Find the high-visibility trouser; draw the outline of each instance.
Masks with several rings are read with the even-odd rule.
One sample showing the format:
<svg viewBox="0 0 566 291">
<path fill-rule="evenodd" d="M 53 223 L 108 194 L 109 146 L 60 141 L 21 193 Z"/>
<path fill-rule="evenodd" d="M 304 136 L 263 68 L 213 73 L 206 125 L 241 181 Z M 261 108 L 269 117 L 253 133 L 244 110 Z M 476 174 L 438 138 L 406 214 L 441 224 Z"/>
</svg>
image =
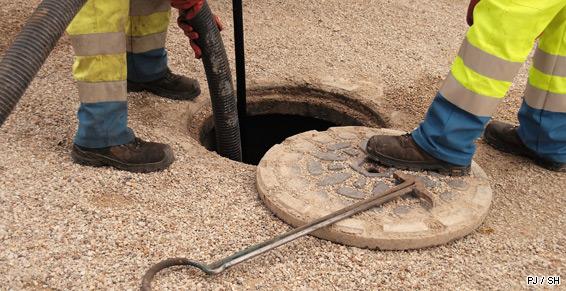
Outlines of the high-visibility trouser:
<svg viewBox="0 0 566 291">
<path fill-rule="evenodd" d="M 476 7 L 474 13 L 474 25 L 470 28 L 447 77 L 428 111 L 424 120 L 412 134 L 416 143 L 429 154 L 441 160 L 458 165 L 469 165 L 476 148 L 474 142 L 482 133 L 486 124 L 494 113 L 498 104 L 503 100 L 515 76 L 533 48 L 537 38 L 541 35 L 534 59 L 525 96 L 519 115 L 520 126 L 518 132 L 525 145 L 542 157 L 557 162 L 566 162 L 566 1 L 562 0 L 482 0 Z"/>
<path fill-rule="evenodd" d="M 81 104 L 78 111 L 79 127 L 74 141 L 78 145 L 91 148 L 100 148 L 128 143 L 134 139 L 134 135 L 127 125 L 127 80 L 137 82 L 146 82 L 156 80 L 164 76 L 167 71 L 167 54 L 164 47 L 170 16 L 170 0 L 89 0 L 67 28 L 76 56 L 72 72 L 77 83 Z"/>
</svg>

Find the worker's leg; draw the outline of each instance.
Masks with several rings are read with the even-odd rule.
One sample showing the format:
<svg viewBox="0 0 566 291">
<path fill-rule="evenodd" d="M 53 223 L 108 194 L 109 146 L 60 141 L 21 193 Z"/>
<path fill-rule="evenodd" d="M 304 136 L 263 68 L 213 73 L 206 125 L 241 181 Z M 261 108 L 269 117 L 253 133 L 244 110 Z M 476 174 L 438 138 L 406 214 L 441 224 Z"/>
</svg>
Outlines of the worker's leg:
<svg viewBox="0 0 566 291">
<path fill-rule="evenodd" d="M 530 71 L 529 81 L 525 93 L 525 97 L 519 113 L 520 124 L 518 134 L 524 144 L 542 158 L 561 163 L 566 163 L 566 8 L 564 8 L 554 19 L 544 31 L 535 54 L 533 66 Z"/>
<path fill-rule="evenodd" d="M 182 76 L 173 74 L 169 69 L 167 63 L 167 52 L 164 47 L 170 18 L 170 0 L 129 0 L 131 5 L 129 22 L 127 31 L 128 37 L 128 90 L 134 92 L 146 91 L 167 98 L 179 100 L 190 100 L 196 98 L 200 93 L 200 87 L 198 81 Z"/>
<path fill-rule="evenodd" d="M 412 134 L 413 139 L 420 148 L 430 155 L 439 160 L 462 166 L 469 165 L 475 150 L 474 140 L 478 138 L 500 102 L 506 94 L 516 73 L 528 55 L 537 38 L 566 4 L 563 0 L 550 0 L 546 1 L 530 0 L 511 1 L 497 0 L 481 0 L 475 9 L 474 16 L 474 24 L 468 32 L 458 56 L 452 66 L 451 71 L 429 109 L 425 119 Z"/>
<path fill-rule="evenodd" d="M 164 47 L 170 18 L 170 0 L 130 0 L 130 13 L 129 22 L 127 26 L 127 34 L 128 38 L 127 47 L 128 52 L 127 56 L 128 64 L 128 80 L 135 82 L 150 82 L 164 77 L 167 71 L 167 53 Z"/>
<path fill-rule="evenodd" d="M 134 135 L 127 125 L 126 76 L 126 49 L 125 26 L 128 16 L 129 0 L 89 0 L 68 27 L 68 31 L 76 56 L 73 68 L 73 75 L 77 82 L 81 104 L 78 112 L 79 124 L 74 144 L 89 148 L 101 148 L 129 143 L 134 140 Z"/>
<path fill-rule="evenodd" d="M 129 0 L 89 0 L 70 25 L 68 30 L 76 55 L 73 71 L 74 76 L 77 81 L 81 103 L 78 114 L 79 126 L 72 152 L 73 160 L 78 163 L 95 166 L 111 166 L 124 170 L 138 172 L 158 171 L 167 168 L 175 159 L 170 147 L 164 144 L 147 142 L 135 137 L 133 131 L 127 127 L 127 115 L 126 82 L 127 74 L 125 29 L 129 11 Z"/>
</svg>

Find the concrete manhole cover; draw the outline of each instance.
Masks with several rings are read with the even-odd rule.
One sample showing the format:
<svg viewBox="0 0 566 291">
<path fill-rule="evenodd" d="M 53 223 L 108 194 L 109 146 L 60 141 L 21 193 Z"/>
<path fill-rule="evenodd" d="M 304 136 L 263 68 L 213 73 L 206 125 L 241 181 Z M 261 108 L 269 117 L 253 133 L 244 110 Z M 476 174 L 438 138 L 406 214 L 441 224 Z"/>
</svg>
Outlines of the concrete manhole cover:
<svg viewBox="0 0 566 291">
<path fill-rule="evenodd" d="M 300 226 L 325 215 L 394 186 L 393 169 L 386 169 L 365 161 L 365 155 L 360 149 L 360 144 L 374 134 L 399 135 L 403 132 L 384 129 L 377 129 L 362 127 L 336 127 L 324 132 L 310 131 L 293 136 L 268 151 L 259 164 L 257 172 L 257 186 L 262 200 L 279 218 L 296 227 Z M 477 164 L 473 163 L 470 177 L 451 178 L 432 173 L 406 172 L 420 177 L 429 191 L 434 195 L 436 206 L 432 209 L 428 209 L 415 197 L 405 197 L 357 215 L 314 233 L 317 237 L 353 246 L 376 249 L 398 250 L 420 248 L 442 244 L 464 236 L 479 226 L 488 212 L 492 198 L 492 193 L 486 174 Z"/>
</svg>

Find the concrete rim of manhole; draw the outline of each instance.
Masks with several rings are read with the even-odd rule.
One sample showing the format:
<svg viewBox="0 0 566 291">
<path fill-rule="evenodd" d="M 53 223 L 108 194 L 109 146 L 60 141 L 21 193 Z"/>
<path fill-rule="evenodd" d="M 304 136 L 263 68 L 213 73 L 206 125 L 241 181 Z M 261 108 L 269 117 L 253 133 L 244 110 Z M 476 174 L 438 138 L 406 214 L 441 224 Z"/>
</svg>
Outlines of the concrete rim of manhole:
<svg viewBox="0 0 566 291">
<path fill-rule="evenodd" d="M 257 186 L 260 197 L 268 208 L 279 218 L 295 227 L 301 226 L 313 220 L 368 197 L 380 187 L 380 192 L 394 185 L 388 175 L 372 175 L 359 169 L 365 155 L 359 149 L 360 142 L 375 134 L 400 135 L 400 131 L 362 127 L 335 127 L 325 132 L 311 131 L 296 135 L 275 146 L 264 157 L 257 168 Z M 418 203 L 418 199 L 408 197 L 365 212 L 313 233 L 316 237 L 356 247 L 389 250 L 401 250 L 423 248 L 444 244 L 462 237 L 472 232 L 482 223 L 490 208 L 492 197 L 492 193 L 487 176 L 483 170 L 474 162 L 472 166 L 472 173 L 469 177 L 457 178 L 447 177 L 432 173 L 410 173 L 420 176 L 435 197 L 436 206 L 432 209 L 427 209 Z M 383 168 L 384 174 L 389 170 Z"/>
<path fill-rule="evenodd" d="M 380 83 L 360 82 L 354 82 L 341 79 L 331 79 L 327 78 L 308 81 L 295 81 L 276 83 L 254 83 L 247 91 L 247 115 L 286 114 L 311 117 L 334 123 L 339 126 L 355 126 L 384 127 L 388 126 L 387 121 L 382 117 L 386 114 L 382 111 L 383 92 Z M 214 125 L 210 100 L 205 98 L 194 104 L 190 105 L 188 113 L 188 127 L 189 135 L 205 147 L 209 148 L 210 141 L 208 136 Z"/>
</svg>

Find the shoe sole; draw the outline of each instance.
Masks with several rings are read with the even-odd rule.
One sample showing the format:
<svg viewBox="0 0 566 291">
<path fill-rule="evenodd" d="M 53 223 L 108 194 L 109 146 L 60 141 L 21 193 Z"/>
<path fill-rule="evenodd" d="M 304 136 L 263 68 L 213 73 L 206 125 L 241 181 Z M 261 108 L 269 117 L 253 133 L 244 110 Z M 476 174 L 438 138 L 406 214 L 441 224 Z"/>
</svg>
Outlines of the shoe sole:
<svg viewBox="0 0 566 291">
<path fill-rule="evenodd" d="M 514 150 L 507 147 L 496 138 L 488 134 L 484 134 L 483 138 L 486 143 L 495 149 L 502 152 L 527 158 L 534 162 L 537 165 L 545 169 L 557 172 L 566 172 L 566 165 L 558 164 L 554 162 L 539 159 L 534 153 L 524 151 Z"/>
<path fill-rule="evenodd" d="M 128 83 L 127 88 L 127 92 L 148 92 L 161 97 L 170 99 L 174 100 L 185 101 L 189 101 L 193 100 L 201 94 L 200 88 L 197 88 L 196 91 L 192 92 L 181 93 L 167 90 L 163 89 L 156 89 L 146 86 L 142 84 Z"/>
<path fill-rule="evenodd" d="M 456 167 L 449 165 L 435 164 L 431 164 L 415 163 L 403 161 L 382 155 L 379 154 L 375 155 L 368 152 L 366 144 L 365 151 L 367 156 L 372 160 L 383 164 L 387 166 L 392 167 L 403 170 L 418 171 L 433 171 L 437 172 L 442 175 L 458 177 L 465 176 L 469 175 L 471 171 L 471 166 L 463 167 Z"/>
<path fill-rule="evenodd" d="M 110 166 L 120 170 L 139 173 L 147 173 L 161 171 L 169 167 L 175 160 L 173 152 L 170 148 L 166 148 L 164 159 L 158 162 L 142 164 L 129 164 L 118 161 L 99 154 L 87 152 L 74 147 L 71 153 L 71 156 L 74 162 L 81 165 L 88 166 L 97 167 Z"/>
</svg>

